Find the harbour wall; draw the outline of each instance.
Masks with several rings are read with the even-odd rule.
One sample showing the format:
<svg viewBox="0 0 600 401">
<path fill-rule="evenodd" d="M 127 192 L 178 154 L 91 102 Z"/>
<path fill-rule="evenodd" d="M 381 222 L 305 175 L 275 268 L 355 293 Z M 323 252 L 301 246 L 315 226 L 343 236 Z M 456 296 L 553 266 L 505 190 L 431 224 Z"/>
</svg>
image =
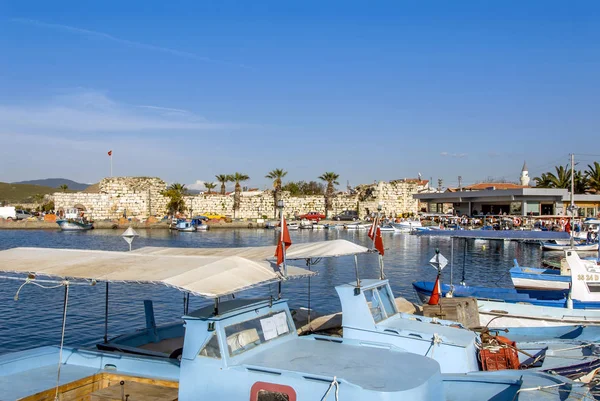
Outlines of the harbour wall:
<svg viewBox="0 0 600 401">
<path fill-rule="evenodd" d="M 66 193 L 60 192 L 53 194 L 56 209 L 66 209 L 76 207 L 85 209 L 87 215 L 95 220 L 114 219 L 125 216 L 133 218 L 144 219 L 150 216 L 163 217 L 167 212 L 166 207 L 169 199 L 161 194 L 168 186 L 161 178 L 139 177 L 112 177 L 101 180 L 98 186 L 97 192 L 82 192 Z M 332 216 L 346 210 L 357 210 L 360 217 L 377 210 L 378 205 L 382 205 L 382 212 L 389 217 L 407 213 L 418 213 L 420 204 L 412 195 L 426 188 L 427 182 L 416 180 L 398 180 L 389 182 L 382 181 L 375 184 L 358 186 L 354 194 L 338 194 L 332 201 L 333 210 L 328 213 Z M 188 216 L 211 213 L 244 219 L 271 218 L 275 217 L 275 204 L 273 191 L 251 191 L 241 193 L 239 210 L 234 210 L 234 194 L 221 195 L 217 194 L 203 194 L 184 197 Z M 323 195 L 309 196 L 291 196 L 289 192 L 283 191 L 282 196 L 285 205 L 284 214 L 289 218 L 312 211 L 325 212 L 325 199 Z"/>
</svg>

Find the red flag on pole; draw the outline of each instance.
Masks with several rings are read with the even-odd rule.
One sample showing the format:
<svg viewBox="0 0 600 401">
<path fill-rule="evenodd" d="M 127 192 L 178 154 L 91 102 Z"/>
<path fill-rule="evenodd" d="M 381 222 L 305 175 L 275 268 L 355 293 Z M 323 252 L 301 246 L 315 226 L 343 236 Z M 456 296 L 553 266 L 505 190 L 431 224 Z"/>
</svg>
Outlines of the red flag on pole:
<svg viewBox="0 0 600 401">
<path fill-rule="evenodd" d="M 370 228 L 368 232 L 368 235 L 371 240 L 375 240 L 376 228 L 378 224 L 378 218 L 374 218 L 373 223 Z"/>
<path fill-rule="evenodd" d="M 111 150 L 109 151 L 108 152 L 108 156 L 112 156 L 112 150 Z"/>
<path fill-rule="evenodd" d="M 280 241 L 278 242 L 275 254 L 274 256 L 277 258 L 277 265 L 283 264 L 284 253 L 283 246 L 285 246 L 285 251 L 290 247 L 292 243 L 290 237 L 285 218 L 282 219 L 283 224 L 282 224 Z"/>
<path fill-rule="evenodd" d="M 439 275 L 438 275 L 434 284 L 434 287 L 432 291 L 432 294 L 429 300 L 428 304 L 431 305 L 438 305 L 440 300 Z"/>
<path fill-rule="evenodd" d="M 377 249 L 381 256 L 384 256 L 384 247 L 380 228 L 381 227 L 377 226 L 375 236 L 374 243 L 375 249 Z"/>
</svg>

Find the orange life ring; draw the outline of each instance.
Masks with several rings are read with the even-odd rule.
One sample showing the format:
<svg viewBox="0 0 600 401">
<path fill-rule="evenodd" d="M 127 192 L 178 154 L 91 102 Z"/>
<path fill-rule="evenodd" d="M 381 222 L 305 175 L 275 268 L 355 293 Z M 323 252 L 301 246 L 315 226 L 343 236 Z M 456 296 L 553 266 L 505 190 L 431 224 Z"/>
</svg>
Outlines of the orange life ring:
<svg viewBox="0 0 600 401">
<path fill-rule="evenodd" d="M 514 218 L 513 220 L 513 224 L 516 226 L 520 226 L 521 224 L 521 219 L 519 218 Z"/>
</svg>

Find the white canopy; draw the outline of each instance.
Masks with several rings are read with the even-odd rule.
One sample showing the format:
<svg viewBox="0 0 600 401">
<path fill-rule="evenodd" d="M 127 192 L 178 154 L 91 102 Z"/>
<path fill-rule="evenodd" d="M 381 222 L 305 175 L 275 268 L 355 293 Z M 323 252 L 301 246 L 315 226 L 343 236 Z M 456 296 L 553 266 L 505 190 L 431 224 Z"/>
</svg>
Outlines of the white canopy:
<svg viewBox="0 0 600 401">
<path fill-rule="evenodd" d="M 125 252 L 38 248 L 16 248 L 0 251 L 0 272 L 29 273 L 58 277 L 114 282 L 130 282 L 160 284 L 172 287 L 201 296 L 214 298 L 282 279 L 280 268 L 265 261 L 252 260 L 238 256 L 184 256 L 169 254 L 152 254 L 136 252 Z M 315 274 L 299 267 L 288 266 L 288 278 L 296 278 L 309 276 Z"/>
<path fill-rule="evenodd" d="M 183 248 L 161 247 L 144 247 L 133 251 L 133 253 L 159 255 L 216 256 L 222 257 L 237 256 L 257 261 L 274 260 L 274 255 L 276 246 L 261 246 L 259 247 L 223 248 Z M 334 240 L 296 244 L 292 244 L 287 250 L 286 255 L 286 260 L 298 260 L 345 256 L 365 253 L 370 252 L 368 248 L 361 246 L 349 241 L 339 239 Z"/>
</svg>

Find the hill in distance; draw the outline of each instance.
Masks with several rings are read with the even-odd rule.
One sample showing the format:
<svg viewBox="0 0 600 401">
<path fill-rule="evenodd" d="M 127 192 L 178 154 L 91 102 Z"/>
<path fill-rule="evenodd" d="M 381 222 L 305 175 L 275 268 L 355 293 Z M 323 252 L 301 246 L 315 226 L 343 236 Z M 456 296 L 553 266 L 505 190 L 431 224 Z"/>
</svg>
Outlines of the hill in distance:
<svg viewBox="0 0 600 401">
<path fill-rule="evenodd" d="M 0 203 L 5 202 L 9 203 L 11 205 L 17 205 L 21 203 L 36 203 L 36 195 L 41 194 L 41 195 L 52 194 L 61 191 L 58 189 L 53 187 L 36 185 L 8 183 L 0 182 Z M 67 192 L 72 192 L 74 191 L 68 188 Z"/>
<path fill-rule="evenodd" d="M 67 185 L 69 190 L 81 191 L 87 188 L 90 184 L 80 183 L 68 179 L 60 178 L 48 178 L 46 179 L 30 180 L 26 181 L 14 182 L 11 184 L 18 184 L 35 185 L 49 187 L 57 189 L 62 185 L 65 184 Z"/>
</svg>

